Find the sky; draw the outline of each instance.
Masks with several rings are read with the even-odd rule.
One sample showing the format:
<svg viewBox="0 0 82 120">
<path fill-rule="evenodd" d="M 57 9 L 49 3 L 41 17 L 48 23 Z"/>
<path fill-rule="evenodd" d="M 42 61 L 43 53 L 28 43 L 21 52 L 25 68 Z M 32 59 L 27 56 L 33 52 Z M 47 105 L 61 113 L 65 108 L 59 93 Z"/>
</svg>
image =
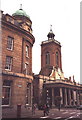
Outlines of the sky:
<svg viewBox="0 0 82 120">
<path fill-rule="evenodd" d="M 25 12 L 29 15 L 31 20 L 32 20 L 32 24 L 33 34 L 35 38 L 35 42 L 33 48 L 33 58 L 32 56 L 33 62 L 32 60 L 33 68 L 33 73 L 37 74 L 40 72 L 41 66 L 41 42 L 47 40 L 47 35 L 50 30 L 50 25 L 52 25 L 52 29 L 55 35 L 55 40 L 59 41 L 61 43 L 62 49 L 61 47 L 62 59 L 62 67 L 64 74 L 65 77 L 69 78 L 70 75 L 72 77 L 74 74 L 75 80 L 76 82 L 80 82 L 80 0 L 1 0 L 1 6 L 0 4 L 1 10 L 3 10 L 5 15 L 7 13 L 11 15 L 19 9 L 20 9 L 20 4 L 22 4 L 22 7 Z"/>
</svg>

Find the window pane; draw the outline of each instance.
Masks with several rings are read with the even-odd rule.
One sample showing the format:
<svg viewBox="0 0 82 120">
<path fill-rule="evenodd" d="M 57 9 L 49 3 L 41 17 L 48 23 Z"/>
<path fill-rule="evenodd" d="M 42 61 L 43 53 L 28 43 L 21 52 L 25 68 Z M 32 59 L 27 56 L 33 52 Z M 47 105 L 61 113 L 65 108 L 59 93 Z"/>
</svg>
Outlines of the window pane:
<svg viewBox="0 0 82 120">
<path fill-rule="evenodd" d="M 12 37 L 8 37 L 7 43 L 7 47 L 9 50 L 13 50 L 13 38 Z"/>
<path fill-rule="evenodd" d="M 9 105 L 10 97 L 10 87 L 6 86 L 4 87 L 3 85 L 2 92 L 2 105 Z"/>
<path fill-rule="evenodd" d="M 6 58 L 6 64 L 5 69 L 11 70 L 12 64 L 12 57 L 8 56 Z"/>
<path fill-rule="evenodd" d="M 3 86 L 10 86 L 11 85 L 11 81 L 5 80 L 4 79 Z"/>
<path fill-rule="evenodd" d="M 25 72 L 26 76 L 28 73 L 29 67 L 28 69 L 28 65 L 29 64 L 25 63 Z"/>
<path fill-rule="evenodd" d="M 26 57 L 30 56 L 29 55 L 29 48 L 30 47 L 26 46 Z"/>
<path fill-rule="evenodd" d="M 26 104 L 30 104 L 31 102 L 31 84 L 29 83 L 27 83 L 27 89 L 26 100 Z"/>
</svg>

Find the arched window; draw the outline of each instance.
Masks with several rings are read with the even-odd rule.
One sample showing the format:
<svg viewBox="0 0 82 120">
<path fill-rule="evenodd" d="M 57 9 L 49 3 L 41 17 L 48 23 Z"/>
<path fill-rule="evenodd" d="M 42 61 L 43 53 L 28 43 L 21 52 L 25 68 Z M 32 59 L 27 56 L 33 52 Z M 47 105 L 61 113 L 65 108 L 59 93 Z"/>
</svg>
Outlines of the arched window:
<svg viewBox="0 0 82 120">
<path fill-rule="evenodd" d="M 59 56 L 57 51 L 56 53 L 56 64 L 58 67 L 59 63 Z"/>
<path fill-rule="evenodd" d="M 46 64 L 50 64 L 50 53 L 48 52 L 46 52 Z"/>
</svg>

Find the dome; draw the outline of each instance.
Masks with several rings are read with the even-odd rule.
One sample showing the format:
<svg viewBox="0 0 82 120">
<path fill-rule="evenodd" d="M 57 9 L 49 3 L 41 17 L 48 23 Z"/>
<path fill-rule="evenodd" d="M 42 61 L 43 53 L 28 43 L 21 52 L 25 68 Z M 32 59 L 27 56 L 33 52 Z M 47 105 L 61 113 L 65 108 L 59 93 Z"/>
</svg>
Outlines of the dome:
<svg viewBox="0 0 82 120">
<path fill-rule="evenodd" d="M 54 39 L 55 34 L 53 32 L 51 27 L 50 31 L 47 36 L 49 40 L 50 39 Z"/>
<path fill-rule="evenodd" d="M 14 16 L 24 16 L 30 19 L 30 16 L 26 14 L 26 12 L 22 9 L 17 10 L 14 14 L 11 15 Z"/>
</svg>

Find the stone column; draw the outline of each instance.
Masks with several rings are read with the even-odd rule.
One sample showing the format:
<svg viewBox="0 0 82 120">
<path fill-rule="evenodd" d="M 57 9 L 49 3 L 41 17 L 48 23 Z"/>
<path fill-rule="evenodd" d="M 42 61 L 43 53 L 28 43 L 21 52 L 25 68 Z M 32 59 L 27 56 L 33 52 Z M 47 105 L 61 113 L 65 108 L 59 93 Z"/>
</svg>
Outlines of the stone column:
<svg viewBox="0 0 82 120">
<path fill-rule="evenodd" d="M 73 89 L 73 104 L 75 107 L 75 91 Z"/>
<path fill-rule="evenodd" d="M 54 101 L 54 88 L 52 88 L 52 107 L 54 107 L 55 106 Z"/>
<path fill-rule="evenodd" d="M 69 105 L 71 105 L 71 93 L 70 89 L 68 89 L 68 93 Z"/>
<path fill-rule="evenodd" d="M 78 94 L 78 90 L 76 90 L 76 97 L 77 105 L 79 105 L 79 99 Z"/>
<path fill-rule="evenodd" d="M 75 91 L 75 105 L 77 105 L 77 91 Z"/>
<path fill-rule="evenodd" d="M 75 103 L 77 99 L 77 95 L 75 90 L 74 92 L 74 105 L 76 105 L 76 103 Z"/>
<path fill-rule="evenodd" d="M 77 89 L 77 105 L 80 105 L 79 95 L 79 91 Z"/>
<path fill-rule="evenodd" d="M 65 87 L 65 106 L 67 106 L 67 89 Z"/>
<path fill-rule="evenodd" d="M 73 102 L 72 100 L 73 104 L 71 105 L 74 105 L 74 93 L 72 89 L 72 98 Z"/>
<path fill-rule="evenodd" d="M 63 95 L 62 88 L 60 88 L 60 96 L 62 99 L 61 100 L 61 104 L 63 104 Z"/>
</svg>

